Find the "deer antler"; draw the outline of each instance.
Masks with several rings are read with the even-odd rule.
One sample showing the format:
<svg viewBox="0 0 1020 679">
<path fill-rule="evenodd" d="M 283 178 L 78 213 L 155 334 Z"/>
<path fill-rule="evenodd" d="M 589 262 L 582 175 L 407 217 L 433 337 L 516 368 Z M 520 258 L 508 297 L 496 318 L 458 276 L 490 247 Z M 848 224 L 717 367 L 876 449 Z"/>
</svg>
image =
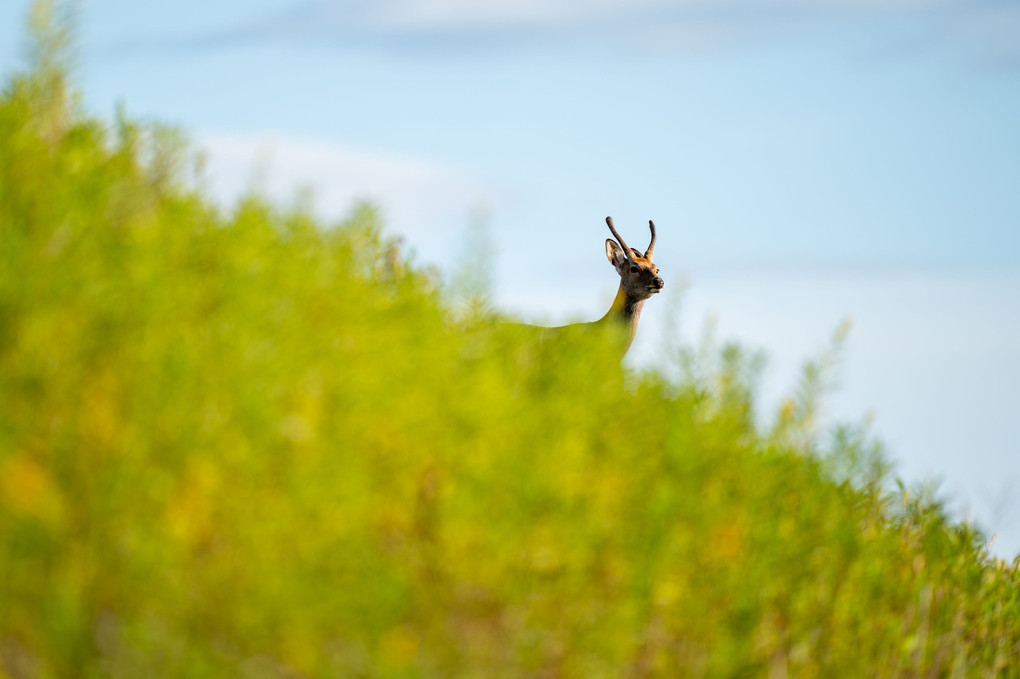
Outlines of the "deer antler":
<svg viewBox="0 0 1020 679">
<path fill-rule="evenodd" d="M 606 222 L 613 235 L 622 247 L 627 260 L 633 262 L 633 255 L 630 248 L 626 244 L 622 238 L 615 229 L 612 218 L 609 216 L 606 217 Z"/>
<path fill-rule="evenodd" d="M 652 257 L 656 239 L 656 234 L 654 222 L 651 220 L 649 220 L 649 226 L 651 233 L 651 240 L 649 245 L 646 251 L 644 256 L 649 259 Z"/>
</svg>

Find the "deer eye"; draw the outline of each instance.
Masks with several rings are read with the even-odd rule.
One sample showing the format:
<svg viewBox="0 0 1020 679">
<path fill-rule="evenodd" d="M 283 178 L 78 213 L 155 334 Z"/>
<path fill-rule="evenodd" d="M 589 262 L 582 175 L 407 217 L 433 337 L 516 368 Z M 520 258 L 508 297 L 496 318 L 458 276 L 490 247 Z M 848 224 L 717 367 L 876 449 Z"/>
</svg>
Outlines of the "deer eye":
<svg viewBox="0 0 1020 679">
<path fill-rule="evenodd" d="M 633 273 L 638 273 L 639 270 L 637 266 L 631 266 L 630 271 Z"/>
</svg>

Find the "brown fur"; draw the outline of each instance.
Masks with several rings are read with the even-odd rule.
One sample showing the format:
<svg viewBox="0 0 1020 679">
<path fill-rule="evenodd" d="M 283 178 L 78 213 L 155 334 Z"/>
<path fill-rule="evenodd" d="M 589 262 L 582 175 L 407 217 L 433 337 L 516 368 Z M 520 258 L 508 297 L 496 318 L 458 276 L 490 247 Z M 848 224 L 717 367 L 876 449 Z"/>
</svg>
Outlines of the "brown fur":
<svg viewBox="0 0 1020 679">
<path fill-rule="evenodd" d="M 628 349 L 633 340 L 644 303 L 651 296 L 661 291 L 664 286 L 664 281 L 658 274 L 658 268 L 651 259 L 651 253 L 642 254 L 634 248 L 630 248 L 631 258 L 627 258 L 622 246 L 612 239 L 607 239 L 605 244 L 607 257 L 620 276 L 620 285 L 615 299 L 609 311 L 598 323 L 618 322 L 627 327 L 629 331 L 624 352 Z M 607 222 L 612 229 L 611 219 L 607 217 Z"/>
<path fill-rule="evenodd" d="M 664 284 L 652 259 L 655 241 L 654 223 L 650 221 L 649 226 L 652 236 L 648 249 L 644 254 L 630 247 L 628 257 L 625 250 L 626 245 L 615 229 L 611 217 L 606 217 L 607 224 L 617 240 L 607 239 L 605 245 L 607 258 L 620 276 L 620 283 L 616 297 L 608 312 L 600 320 L 558 327 L 545 327 L 511 324 L 523 333 L 534 334 L 540 345 L 557 345 L 580 333 L 595 331 L 602 333 L 608 338 L 618 338 L 620 356 L 625 355 L 634 339 L 642 308 L 647 299 L 662 290 Z"/>
<path fill-rule="evenodd" d="M 653 237 L 645 254 L 629 247 L 629 258 L 624 249 L 626 245 L 615 230 L 611 218 L 606 217 L 607 224 L 617 240 L 607 239 L 605 245 L 607 258 L 620 276 L 620 284 L 614 301 L 608 312 L 598 321 L 551 328 L 530 326 L 517 326 L 523 329 L 530 329 L 538 332 L 538 339 L 541 344 L 556 343 L 579 332 L 597 331 L 605 333 L 607 337 L 619 338 L 619 356 L 625 355 L 633 341 L 642 309 L 646 300 L 663 289 L 664 284 L 651 257 L 655 241 L 654 223 L 648 222 Z"/>
</svg>

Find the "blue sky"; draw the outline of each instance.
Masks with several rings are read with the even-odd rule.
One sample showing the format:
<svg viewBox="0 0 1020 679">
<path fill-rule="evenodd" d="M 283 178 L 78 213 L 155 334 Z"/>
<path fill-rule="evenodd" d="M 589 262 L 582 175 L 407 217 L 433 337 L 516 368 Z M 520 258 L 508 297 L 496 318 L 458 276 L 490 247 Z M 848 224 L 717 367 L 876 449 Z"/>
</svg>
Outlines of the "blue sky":
<svg viewBox="0 0 1020 679">
<path fill-rule="evenodd" d="M 340 216 L 358 196 L 378 201 L 392 231 L 403 234 L 422 260 L 450 268 L 465 255 L 468 227 L 480 221 L 495 252 L 489 264 L 496 303 L 531 319 L 555 323 L 601 315 L 617 284 L 602 251 L 605 215 L 612 214 L 627 240 L 642 241 L 649 217 L 660 227 L 656 253 L 668 290 L 648 304 L 632 361 L 660 361 L 665 332 L 696 339 L 713 316 L 720 336 L 765 349 L 773 358 L 763 389 L 772 403 L 795 381 L 798 362 L 817 351 L 843 317 L 854 321 L 829 415 L 852 420 L 869 413 L 908 480 L 938 477 L 957 508 L 999 536 L 994 546 L 1002 554 L 1020 551 L 1020 505 L 1007 499 L 1020 483 L 1020 357 L 1020 5 L 1004 0 L 505 0 L 243 1 L 155 3 L 79 0 L 78 77 L 89 110 L 110 115 L 119 101 L 135 116 L 178 124 L 207 152 L 210 193 L 227 202 L 259 176 L 264 187 L 287 201 L 299 186 L 313 186 L 321 212 Z M 28 0 L 7 0 L 0 8 L 0 71 L 20 66 Z"/>
</svg>

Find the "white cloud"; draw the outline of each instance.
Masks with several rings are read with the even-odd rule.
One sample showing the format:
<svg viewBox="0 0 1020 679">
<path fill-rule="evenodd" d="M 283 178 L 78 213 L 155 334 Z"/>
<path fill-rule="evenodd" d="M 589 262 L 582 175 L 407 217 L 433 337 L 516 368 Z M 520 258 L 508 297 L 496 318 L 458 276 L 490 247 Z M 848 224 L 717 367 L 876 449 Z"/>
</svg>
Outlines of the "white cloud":
<svg viewBox="0 0 1020 679">
<path fill-rule="evenodd" d="M 829 12 L 878 15 L 902 12 L 922 13 L 945 10 L 984 13 L 990 6 L 989 0 L 826 0 L 493 0 L 481 3 L 470 0 L 381 0 L 360 5 L 361 21 L 376 28 L 423 31 L 438 29 L 466 29 L 492 27 L 580 26 L 621 22 L 640 22 L 651 28 L 665 19 L 675 21 L 694 16 L 708 16 L 736 18 L 773 15 L 816 15 Z M 330 1 L 318 5 L 324 13 L 340 7 Z"/>
<path fill-rule="evenodd" d="M 214 198 L 227 206 L 254 186 L 274 199 L 286 203 L 303 190 L 311 189 L 317 213 L 331 219 L 345 216 L 357 201 L 368 200 L 377 205 L 382 212 L 389 230 L 407 236 L 413 244 L 425 244 L 429 236 L 459 234 L 466 227 L 471 211 L 491 206 L 497 201 L 497 192 L 491 184 L 467 171 L 428 159 L 393 152 L 352 147 L 328 140 L 277 133 L 246 135 L 230 133 L 208 132 L 197 136 L 198 146 L 204 151 L 208 178 Z"/>
<path fill-rule="evenodd" d="M 914 49 L 937 43 L 962 48 L 1006 64 L 1020 57 L 1020 22 L 1016 21 L 1017 11 L 998 0 L 493 0 L 485 3 L 468 0 L 378 0 L 349 3 L 322 0 L 282 12 L 272 23 L 262 26 L 261 32 L 334 39 L 340 37 L 381 41 L 386 45 L 449 50 L 461 45 L 480 46 L 540 40 L 560 41 L 578 38 L 602 40 L 659 51 L 733 45 L 768 37 L 815 34 L 823 27 L 845 28 L 848 23 L 861 22 L 851 33 L 873 48 L 875 27 L 883 23 L 902 22 L 904 46 Z"/>
<path fill-rule="evenodd" d="M 768 11 L 810 11 L 840 9 L 846 11 L 874 11 L 907 7 L 920 8 L 945 4 L 934 0 L 507 0 L 480 3 L 471 0 L 387 0 L 368 5 L 367 18 L 377 27 L 426 29 L 443 28 L 451 29 L 502 26 L 553 26 L 586 25 L 622 20 L 643 19 L 693 11 L 732 14 Z"/>
<path fill-rule="evenodd" d="M 371 45 L 388 50 L 451 52 L 466 48 L 476 50 L 495 45 L 503 47 L 541 42 L 557 44 L 579 39 L 659 52 L 726 47 L 771 39 L 818 35 L 820 31 L 846 32 L 842 38 L 873 51 L 876 37 L 897 23 L 884 49 L 922 50 L 933 46 L 955 48 L 980 60 L 1009 65 L 1020 63 L 1020 23 L 1017 10 L 1002 0 L 497 0 L 486 1 L 456 0 L 262 0 L 242 15 L 228 8 L 210 16 L 207 5 L 195 0 L 181 0 L 172 14 L 117 13 L 119 27 L 126 19 L 134 28 L 106 36 L 106 54 L 118 57 L 142 51 L 190 52 L 233 44 L 247 44 L 276 40 L 334 45 Z M 198 15 L 210 23 L 194 24 Z"/>
<path fill-rule="evenodd" d="M 680 9 L 704 8 L 721 4 L 716 0 L 505 0 L 480 3 L 470 0 L 389 0 L 372 4 L 367 13 L 370 23 L 381 28 L 424 30 L 433 29 L 464 29 L 494 27 L 563 27 L 600 24 Z M 804 0 L 771 0 L 768 4 L 783 6 L 791 4 L 803 4 Z M 753 6 L 763 2 L 752 2 Z"/>
</svg>

